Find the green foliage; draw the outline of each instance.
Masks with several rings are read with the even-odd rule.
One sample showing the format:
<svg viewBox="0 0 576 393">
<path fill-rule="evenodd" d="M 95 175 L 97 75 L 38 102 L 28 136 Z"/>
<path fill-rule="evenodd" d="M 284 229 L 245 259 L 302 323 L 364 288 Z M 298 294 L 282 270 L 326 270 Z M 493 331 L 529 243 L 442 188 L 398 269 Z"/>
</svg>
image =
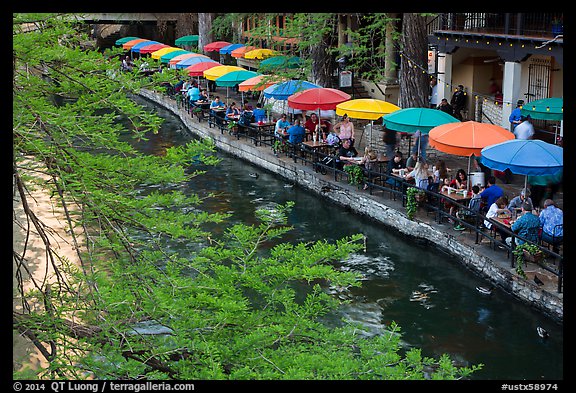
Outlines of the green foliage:
<svg viewBox="0 0 576 393">
<path fill-rule="evenodd" d="M 535 255 L 542 252 L 537 245 L 532 243 L 525 242 L 519 245 L 516 245 L 512 252 L 516 258 L 515 269 L 516 273 L 520 276 L 526 279 L 527 277 L 523 268 L 526 263 L 524 255 L 525 251 L 531 255 Z"/>
<path fill-rule="evenodd" d="M 466 377 L 481 366 L 455 368 L 448 358 L 423 359 L 415 348 L 404 354 L 398 327 L 393 323 L 377 337 L 367 338 L 360 326 L 331 327 L 324 324 L 322 319 L 341 305 L 323 289 L 328 285 L 345 287 L 360 285 L 361 276 L 336 269 L 336 263 L 363 249 L 363 235 L 356 234 L 331 243 L 324 241 L 294 244 L 282 243 L 283 236 L 291 229 L 285 221 L 293 203 L 278 207 L 276 211 L 258 210 L 256 224 L 229 224 L 227 215 L 202 212 L 200 196 L 179 192 L 177 186 L 203 173 L 204 166 L 218 164 L 211 141 L 199 141 L 166 149 L 163 155 L 153 157 L 139 153 L 132 144 L 158 130 L 161 120 L 129 99 L 141 88 L 155 87 L 156 78 L 141 78 L 135 73 L 119 73 L 117 59 L 107 58 L 118 49 L 103 53 L 76 49 L 87 39 L 71 15 L 14 14 L 13 131 L 13 172 L 18 194 L 25 203 L 30 188 L 43 188 L 53 195 L 52 203 L 62 208 L 73 232 L 78 234 L 79 267 L 59 255 L 57 246 L 45 241 L 47 263 L 55 272 L 56 280 L 40 279 L 33 291 L 20 294 L 28 307 L 14 317 L 14 327 L 20 332 L 32 332 L 41 345 L 53 344 L 56 349 L 48 367 L 35 375 L 27 370 L 13 375 L 43 379 L 395 379 L 449 379 Z M 49 231 L 29 204 L 24 212 L 44 236 Z M 26 252 L 16 261 L 22 270 L 29 269 Z M 42 29 L 22 30 L 25 21 Z M 217 224 L 220 234 L 207 230 Z"/>
<path fill-rule="evenodd" d="M 412 220 L 418 208 L 418 203 L 416 199 L 416 195 L 422 193 L 420 192 L 422 191 L 415 187 L 410 187 L 407 189 L 406 196 L 406 212 L 409 219 Z"/>
<path fill-rule="evenodd" d="M 353 165 L 348 165 L 344 166 L 344 171 L 347 173 L 348 177 L 348 181 L 351 185 L 360 186 L 364 181 L 364 172 L 362 167 L 358 165 L 352 164 Z"/>
</svg>

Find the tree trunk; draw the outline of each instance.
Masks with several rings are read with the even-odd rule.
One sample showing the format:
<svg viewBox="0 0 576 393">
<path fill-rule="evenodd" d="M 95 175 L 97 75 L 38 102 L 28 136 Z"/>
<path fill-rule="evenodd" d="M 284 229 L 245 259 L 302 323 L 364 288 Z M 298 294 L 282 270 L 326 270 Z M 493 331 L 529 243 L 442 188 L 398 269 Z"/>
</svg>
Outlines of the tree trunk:
<svg viewBox="0 0 576 393">
<path fill-rule="evenodd" d="M 403 16 L 401 46 L 402 54 L 400 69 L 400 90 L 399 105 L 401 108 L 418 107 L 429 107 L 429 77 L 427 73 L 427 37 L 425 25 L 426 18 L 418 14 L 412 13 L 405 13 Z"/>
<path fill-rule="evenodd" d="M 211 32 L 212 26 L 212 22 L 214 18 L 215 13 L 198 13 L 198 31 L 199 38 L 198 47 L 202 52 L 203 47 L 213 41 L 213 35 Z"/>
<path fill-rule="evenodd" d="M 335 62 L 328 50 L 336 43 L 333 42 L 337 27 L 338 19 L 323 19 L 318 18 L 314 19 L 311 19 L 312 23 L 325 23 L 333 26 L 331 34 L 325 34 L 317 45 L 313 45 L 310 49 L 310 55 L 313 60 L 312 71 L 312 81 L 320 86 L 333 88 L 333 78 L 332 76 Z"/>
</svg>

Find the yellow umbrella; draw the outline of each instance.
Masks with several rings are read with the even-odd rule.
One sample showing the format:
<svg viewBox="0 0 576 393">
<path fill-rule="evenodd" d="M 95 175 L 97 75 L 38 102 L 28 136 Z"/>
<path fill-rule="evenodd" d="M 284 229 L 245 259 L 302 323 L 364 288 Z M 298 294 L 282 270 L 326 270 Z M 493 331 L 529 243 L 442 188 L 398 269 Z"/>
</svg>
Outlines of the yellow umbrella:
<svg viewBox="0 0 576 393">
<path fill-rule="evenodd" d="M 238 66 L 224 65 L 220 65 L 222 66 L 216 66 L 204 71 L 203 74 L 206 79 L 215 81 L 218 78 L 230 72 L 234 71 L 247 70 L 243 68 Z"/>
<path fill-rule="evenodd" d="M 401 109 L 400 107 L 382 100 L 374 99 L 352 99 L 336 105 L 336 114 L 341 116 L 347 114 L 350 118 L 370 120 L 376 120 L 385 115 Z"/>
<path fill-rule="evenodd" d="M 177 51 L 183 50 L 183 49 L 175 47 L 166 47 L 168 48 L 163 48 L 154 52 L 151 53 L 151 57 L 154 59 L 159 59 L 164 55 L 171 52 L 175 51 L 179 50 Z"/>
<path fill-rule="evenodd" d="M 249 59 L 262 59 L 279 54 L 275 51 L 270 49 L 266 49 L 258 48 L 260 49 L 256 49 L 246 52 L 245 51 L 244 58 Z"/>
</svg>

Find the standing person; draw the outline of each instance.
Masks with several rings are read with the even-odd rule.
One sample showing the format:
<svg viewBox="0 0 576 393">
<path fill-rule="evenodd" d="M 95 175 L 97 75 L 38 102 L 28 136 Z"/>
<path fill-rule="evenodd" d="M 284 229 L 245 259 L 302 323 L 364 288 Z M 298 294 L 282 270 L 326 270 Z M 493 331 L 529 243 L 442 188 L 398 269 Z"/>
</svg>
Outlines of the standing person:
<svg viewBox="0 0 576 393">
<path fill-rule="evenodd" d="M 262 108 L 262 104 L 261 103 L 257 103 L 256 106 L 256 108 L 253 113 L 254 115 L 255 121 L 259 123 L 260 124 L 264 123 L 266 119 L 266 111 Z"/>
<path fill-rule="evenodd" d="M 438 88 L 437 79 L 436 77 L 432 77 L 430 81 L 430 94 L 429 101 L 430 107 L 431 109 L 435 109 L 438 107 L 439 103 L 438 98 L 439 98 L 438 93 Z"/>
<path fill-rule="evenodd" d="M 437 108 L 438 109 L 452 116 L 454 115 L 453 109 L 451 105 L 449 104 L 447 99 L 445 98 L 443 98 Z"/>
<path fill-rule="evenodd" d="M 502 189 L 496 185 L 496 179 L 493 175 L 488 177 L 486 186 L 480 195 L 485 204 L 482 210 L 487 211 L 490 207 L 498 198 L 502 197 L 504 193 Z M 505 206 L 507 208 L 507 202 Z"/>
<path fill-rule="evenodd" d="M 458 120 L 462 121 L 463 119 L 461 112 L 465 107 L 466 101 L 466 96 L 464 90 L 464 85 L 459 85 L 452 97 L 451 102 L 452 108 L 453 106 L 454 115 Z"/>
<path fill-rule="evenodd" d="M 533 139 L 533 136 L 535 132 L 533 125 L 530 121 L 531 117 L 529 116 L 521 116 L 519 124 L 515 127 L 513 132 L 516 138 L 516 139 L 527 140 Z"/>
<path fill-rule="evenodd" d="M 509 117 L 510 127 L 510 132 L 514 132 L 515 127 L 520 123 L 521 115 L 522 117 L 521 111 L 524 101 L 522 100 L 518 100 L 517 103 L 516 108 L 512 110 L 512 111 Z"/>
<path fill-rule="evenodd" d="M 413 137 L 415 138 L 415 143 L 412 149 L 412 153 L 415 154 L 419 155 L 420 159 L 426 160 L 426 152 L 429 140 L 429 138 L 428 134 L 424 134 L 419 130 L 418 130 L 414 133 Z"/>
<path fill-rule="evenodd" d="M 334 125 L 334 130 L 338 130 L 338 137 L 342 140 L 346 139 L 350 139 L 351 146 L 354 146 L 354 125 L 350 120 L 347 114 L 344 114 L 340 122 Z"/>
<path fill-rule="evenodd" d="M 385 145 L 386 151 L 386 157 L 390 158 L 394 156 L 394 152 L 396 151 L 397 143 L 397 131 L 387 128 L 385 124 L 383 122 L 383 141 Z"/>
</svg>

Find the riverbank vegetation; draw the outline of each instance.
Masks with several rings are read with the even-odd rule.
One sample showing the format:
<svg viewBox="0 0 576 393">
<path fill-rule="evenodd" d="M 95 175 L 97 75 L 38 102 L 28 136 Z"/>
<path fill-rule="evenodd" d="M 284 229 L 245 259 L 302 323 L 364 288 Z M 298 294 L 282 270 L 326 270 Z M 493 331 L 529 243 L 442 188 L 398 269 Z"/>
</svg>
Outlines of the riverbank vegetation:
<svg viewBox="0 0 576 393">
<path fill-rule="evenodd" d="M 285 219 L 292 206 L 290 202 L 274 213 L 259 211 L 258 224 L 228 224 L 226 215 L 202 212 L 202 200 L 196 195 L 185 195 L 174 188 L 204 172 L 195 169 L 196 163 L 218 165 L 213 146 L 208 140 L 167 148 L 164 157 L 139 154 L 125 138 L 140 140 L 157 131 L 162 119 L 128 99 L 130 94 L 142 88 L 154 88 L 169 77 L 168 72 L 142 77 L 136 72 L 120 72 L 119 47 L 103 53 L 83 47 L 85 27 L 70 15 L 13 14 L 13 163 L 14 189 L 30 226 L 22 228 L 43 238 L 47 276 L 34 282 L 32 291 L 24 291 L 22 284 L 29 274 L 31 250 L 14 248 L 14 261 L 19 284 L 14 293 L 21 306 L 13 310 L 13 328 L 37 346 L 50 364 L 33 375 L 13 371 L 14 379 L 233 379 L 366 379 L 389 380 L 466 378 L 482 366 L 456 367 L 447 355 L 429 359 L 419 349 L 403 347 L 400 327 L 392 322 L 382 334 L 370 338 L 359 326 L 327 327 L 321 319 L 340 304 L 324 290 L 328 285 L 336 287 L 359 286 L 361 277 L 335 268 L 333 263 L 363 249 L 363 237 L 358 234 L 331 244 L 321 241 L 309 244 L 286 244 L 281 239 L 290 229 Z M 27 202 L 30 189 L 43 189 L 62 210 L 81 263 L 73 265 L 60 255 L 58 245 L 50 241 L 49 230 Z M 174 242 L 192 245 L 185 255 L 171 251 Z M 216 225 L 222 229 L 217 235 L 205 229 Z M 38 174 L 48 175 L 46 182 Z"/>
</svg>

